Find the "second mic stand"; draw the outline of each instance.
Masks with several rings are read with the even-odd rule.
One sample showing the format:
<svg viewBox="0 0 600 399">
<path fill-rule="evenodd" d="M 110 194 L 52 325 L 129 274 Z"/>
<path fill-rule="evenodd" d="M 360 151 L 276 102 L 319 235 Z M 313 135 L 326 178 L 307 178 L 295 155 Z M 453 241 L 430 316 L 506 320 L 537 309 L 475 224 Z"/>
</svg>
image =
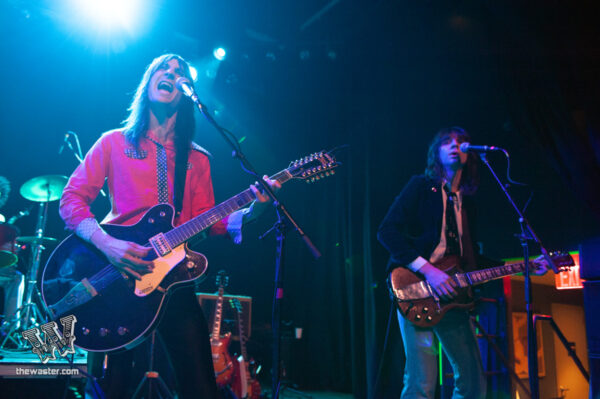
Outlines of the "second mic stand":
<svg viewBox="0 0 600 399">
<path fill-rule="evenodd" d="M 275 282 L 272 323 L 273 345 L 272 386 L 272 399 L 277 399 L 279 394 L 281 368 L 280 363 L 281 329 L 281 306 L 284 296 L 283 280 L 284 268 L 284 259 L 283 254 L 285 239 L 285 222 L 281 216 L 284 215 L 285 219 L 295 229 L 307 246 L 312 255 L 318 259 L 321 255 L 310 239 L 300 227 L 270 187 L 260 176 L 244 155 L 238 143 L 231 139 L 231 134 L 217 123 L 204 105 L 200 101 L 196 93 L 188 85 L 183 85 L 182 90 L 195 104 L 208 121 L 223 137 L 232 149 L 232 156 L 239 159 L 242 164 L 243 168 L 256 177 L 258 182 L 264 191 L 271 199 L 276 208 L 279 221 L 277 223 L 275 228 L 278 232 L 278 244 L 276 260 Z"/>
<path fill-rule="evenodd" d="M 525 268 L 524 276 L 525 278 L 525 298 L 527 318 L 528 365 L 530 391 L 532 399 L 539 399 L 538 359 L 537 358 L 537 340 L 535 335 L 532 290 L 529 263 L 529 241 L 533 241 L 539 245 L 542 254 L 551 266 L 556 274 L 558 270 L 538 237 L 533 230 L 531 226 L 493 169 L 488 161 L 485 153 L 480 154 L 482 162 L 486 165 L 504 193 L 517 214 L 521 230 L 519 237 L 523 251 Z M 508 153 L 504 153 L 508 158 Z"/>
</svg>

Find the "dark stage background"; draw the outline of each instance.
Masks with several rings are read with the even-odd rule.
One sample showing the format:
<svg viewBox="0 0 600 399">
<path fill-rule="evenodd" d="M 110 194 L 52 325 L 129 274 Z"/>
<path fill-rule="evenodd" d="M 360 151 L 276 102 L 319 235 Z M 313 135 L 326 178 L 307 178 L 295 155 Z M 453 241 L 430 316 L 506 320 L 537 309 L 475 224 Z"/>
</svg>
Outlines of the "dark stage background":
<svg viewBox="0 0 600 399">
<path fill-rule="evenodd" d="M 383 282 L 387 255 L 375 238 L 376 229 L 391 202 L 412 174 L 423 172 L 429 139 L 440 128 L 457 124 L 472 132 L 474 144 L 500 145 L 511 153 L 512 178 L 530 184 L 529 188 L 511 188 L 521 206 L 534 193 L 526 214 L 548 248 L 573 249 L 584 239 L 598 234 L 600 165 L 599 104 L 600 49 L 595 1 L 581 1 L 572 6 L 559 1 L 503 2 L 479 1 L 330 1 L 150 1 L 155 17 L 138 38 L 91 38 L 67 26 L 61 1 L 9 1 L 0 5 L 2 70 L 0 173 L 11 181 L 12 193 L 1 211 L 7 218 L 33 205 L 18 194 L 19 187 L 32 177 L 49 174 L 69 175 L 77 164 L 68 148 L 57 154 L 66 131 L 78 133 L 84 153 L 103 131 L 119 126 L 146 64 L 163 52 L 177 52 L 197 66 L 203 78 L 196 85 L 203 101 L 218 112 L 217 120 L 242 138 L 246 154 L 259 170 L 269 175 L 286 167 L 290 161 L 312 152 L 349 144 L 338 156 L 343 165 L 335 176 L 313 185 L 290 181 L 280 192 L 281 198 L 324 256 L 315 262 L 296 235 L 290 231 L 286 251 L 284 320 L 291 327 L 303 327 L 303 339 L 285 341 L 284 356 L 289 377 L 304 389 L 326 389 L 353 392 L 357 398 L 372 394 L 389 305 Z M 252 349 L 268 371 L 270 364 L 270 308 L 274 274 L 275 238 L 256 239 L 275 221 L 271 212 L 244 230 L 244 242 L 238 247 L 223 239 L 208 239 L 198 248 L 207 255 L 212 269 L 201 290 L 214 292 L 214 274 L 223 267 L 232 278 L 228 292 L 254 297 Z M 517 220 L 488 173 L 482 170 L 480 234 L 487 256 L 498 257 L 520 256 Z M 199 115 L 196 141 L 211 152 L 216 197 L 219 202 L 246 188 L 253 180 L 241 171 L 221 138 Z M 46 235 L 62 240 L 67 234 L 52 202 Z M 16 222 L 23 235 L 34 235 L 36 207 L 31 215 Z M 209 59 L 215 45 L 227 47 L 229 57 L 218 66 Z M 494 154 L 489 158 L 503 177 L 506 160 Z M 107 210 L 107 201 L 100 198 L 93 207 L 100 218 Z"/>
</svg>

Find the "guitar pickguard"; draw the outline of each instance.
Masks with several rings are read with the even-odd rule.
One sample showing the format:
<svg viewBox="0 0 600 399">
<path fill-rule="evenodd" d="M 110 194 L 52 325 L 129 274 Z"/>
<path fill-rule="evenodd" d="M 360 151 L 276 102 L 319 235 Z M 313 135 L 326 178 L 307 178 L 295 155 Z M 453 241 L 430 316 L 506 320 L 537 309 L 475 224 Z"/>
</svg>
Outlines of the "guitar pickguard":
<svg viewBox="0 0 600 399">
<path fill-rule="evenodd" d="M 160 286 L 160 284 L 168 273 L 184 259 L 186 254 L 184 243 L 174 249 L 165 256 L 157 258 L 153 261 L 154 268 L 152 272 L 142 275 L 141 280 L 136 280 L 134 293 L 139 297 L 147 296 Z"/>
</svg>

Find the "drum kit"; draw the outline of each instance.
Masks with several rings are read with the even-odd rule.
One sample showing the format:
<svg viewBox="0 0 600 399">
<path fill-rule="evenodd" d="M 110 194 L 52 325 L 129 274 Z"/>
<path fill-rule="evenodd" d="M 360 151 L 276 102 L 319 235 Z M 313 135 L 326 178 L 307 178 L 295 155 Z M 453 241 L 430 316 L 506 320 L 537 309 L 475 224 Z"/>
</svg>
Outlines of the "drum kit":
<svg viewBox="0 0 600 399">
<path fill-rule="evenodd" d="M 40 266 L 42 253 L 46 246 L 57 242 L 56 238 L 44 237 L 48 212 L 48 204 L 59 199 L 68 179 L 64 176 L 58 175 L 45 175 L 30 179 L 20 187 L 20 193 L 25 199 L 39 204 L 36 227 L 34 235 L 28 236 L 18 236 L 18 228 L 13 224 L 17 219 L 27 215 L 30 211 L 22 211 L 5 222 L 0 223 L 0 283 L 12 280 L 18 271 L 16 270 L 20 252 L 28 247 L 31 251 L 30 263 L 25 266 L 25 276 L 24 299 L 21 306 L 12 314 L 5 314 L 5 319 L 0 328 L 3 335 L 0 348 L 22 349 L 29 346 L 21 336 L 20 332 L 47 322 L 49 318 L 37 286 L 37 279 Z M 8 195 L 8 189 L 4 192 L 0 192 L 0 197 Z"/>
</svg>

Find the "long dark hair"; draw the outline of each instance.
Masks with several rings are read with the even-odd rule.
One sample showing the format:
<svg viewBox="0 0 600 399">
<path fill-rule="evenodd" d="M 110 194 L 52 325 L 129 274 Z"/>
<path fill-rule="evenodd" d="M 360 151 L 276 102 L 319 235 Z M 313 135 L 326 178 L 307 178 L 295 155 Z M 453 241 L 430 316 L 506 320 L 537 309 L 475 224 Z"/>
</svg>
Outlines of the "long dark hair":
<svg viewBox="0 0 600 399">
<path fill-rule="evenodd" d="M 149 126 L 150 102 L 148 95 L 148 87 L 152 76 L 159 68 L 173 59 L 177 59 L 184 71 L 185 76 L 192 82 L 189 65 L 181 56 L 174 54 L 165 54 L 156 58 L 148 65 L 136 90 L 131 104 L 128 109 L 129 113 L 128 117 L 123 122 L 123 130 L 125 135 L 129 142 L 137 147 L 140 138 L 145 136 Z M 177 119 L 175 127 L 175 140 L 176 148 L 178 139 L 186 139 L 188 146 L 194 135 L 195 124 L 194 105 L 187 97 L 183 97 L 179 105 Z"/>
<path fill-rule="evenodd" d="M 461 127 L 453 126 L 455 127 L 444 128 L 439 131 L 434 137 L 429 147 L 428 153 L 427 164 L 425 171 L 426 176 L 438 183 L 445 179 L 445 170 L 442 165 L 439 155 L 439 151 L 440 147 L 444 141 L 455 136 L 458 142 L 470 142 L 470 136 L 468 132 Z M 476 153 L 469 152 L 467 156 L 467 161 L 462 170 L 461 180 L 459 185 L 462 192 L 466 194 L 474 194 L 479 185 L 479 175 L 478 164 L 479 158 Z"/>
<path fill-rule="evenodd" d="M 133 146 L 138 147 L 140 139 L 145 136 L 149 127 L 150 115 L 150 101 L 148 95 L 148 87 L 152 76 L 159 68 L 173 59 L 178 60 L 180 65 L 183 69 L 185 76 L 193 85 L 189 65 L 181 56 L 174 54 L 164 54 L 154 59 L 147 67 L 133 97 L 132 103 L 128 109 L 129 115 L 123 122 L 123 130 L 126 138 Z M 176 153 L 175 162 L 175 206 L 178 213 L 181 209 L 181 204 L 187 168 L 188 157 L 192 140 L 195 132 L 195 124 L 194 103 L 188 98 L 183 96 L 178 106 L 174 135 L 174 144 Z"/>
</svg>

